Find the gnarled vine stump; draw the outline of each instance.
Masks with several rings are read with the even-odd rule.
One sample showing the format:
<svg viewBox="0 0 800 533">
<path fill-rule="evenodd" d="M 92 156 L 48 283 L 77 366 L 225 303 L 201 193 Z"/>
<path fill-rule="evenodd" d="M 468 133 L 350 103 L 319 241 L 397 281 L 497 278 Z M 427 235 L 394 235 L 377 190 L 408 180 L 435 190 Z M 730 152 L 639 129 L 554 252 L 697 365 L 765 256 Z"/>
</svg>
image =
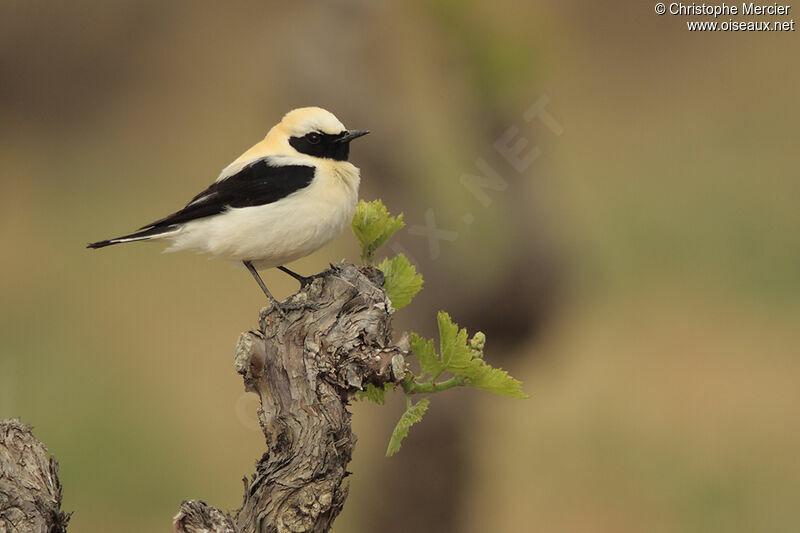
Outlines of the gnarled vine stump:
<svg viewBox="0 0 800 533">
<path fill-rule="evenodd" d="M 33 436 L 31 427 L 21 423 L 18 419 L 0 420 L 0 532 L 32 532 L 61 533 L 65 531 L 70 516 L 60 511 L 62 488 L 57 476 L 58 464 L 48 453 L 47 448 Z"/>
<path fill-rule="evenodd" d="M 261 404 L 258 414 L 268 449 L 258 461 L 255 474 L 245 481 L 243 506 L 232 515 L 195 500 L 182 502 L 173 524 L 175 533 L 319 533 L 329 531 L 346 498 L 348 489 L 344 481 L 356 440 L 346 406 L 354 394 L 370 383 L 380 386 L 388 382 L 401 383 L 406 374 L 405 349 L 391 344 L 391 305 L 381 287 L 384 278 L 379 271 L 342 263 L 314 277 L 313 281 L 283 303 L 284 314 L 273 308 L 262 309 L 258 329 L 241 334 L 235 350 L 235 368 L 243 377 L 245 389 L 258 394 Z M 43 530 L 32 526 L 18 531 L 63 531 L 68 517 L 59 511 L 61 489 L 57 479 L 55 461 L 46 462 L 46 449 L 28 433 L 26 439 L 32 439 L 41 448 L 26 443 L 17 454 L 30 452 L 35 460 L 10 462 L 0 453 L 0 521 L 11 511 L 17 524 L 41 515 L 47 522 Z M 0 452 L 19 441 L 20 430 L 11 421 L 2 426 L 7 442 L 0 440 Z M 30 473 L 20 472 L 20 465 L 33 469 Z M 26 482 L 30 475 L 37 483 Z M 23 493 L 30 488 L 36 495 Z"/>
</svg>

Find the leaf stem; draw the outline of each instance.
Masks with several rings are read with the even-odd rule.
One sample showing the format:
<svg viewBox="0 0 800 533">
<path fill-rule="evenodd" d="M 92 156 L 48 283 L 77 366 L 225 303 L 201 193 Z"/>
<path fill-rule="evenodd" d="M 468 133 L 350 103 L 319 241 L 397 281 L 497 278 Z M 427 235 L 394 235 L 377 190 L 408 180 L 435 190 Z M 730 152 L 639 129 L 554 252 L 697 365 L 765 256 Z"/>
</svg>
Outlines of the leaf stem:
<svg viewBox="0 0 800 533">
<path fill-rule="evenodd" d="M 440 392 L 455 387 L 469 385 L 469 379 L 463 376 L 455 375 L 449 379 L 440 383 L 437 383 L 432 380 L 424 382 L 410 381 L 403 384 L 404 389 L 407 394 L 432 393 Z"/>
</svg>

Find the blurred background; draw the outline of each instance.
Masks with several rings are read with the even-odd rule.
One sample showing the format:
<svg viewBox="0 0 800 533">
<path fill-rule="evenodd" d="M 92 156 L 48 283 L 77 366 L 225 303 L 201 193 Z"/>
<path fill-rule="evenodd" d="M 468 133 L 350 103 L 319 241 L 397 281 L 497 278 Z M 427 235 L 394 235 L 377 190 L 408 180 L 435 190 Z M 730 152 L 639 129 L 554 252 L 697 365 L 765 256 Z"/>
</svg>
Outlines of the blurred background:
<svg viewBox="0 0 800 533">
<path fill-rule="evenodd" d="M 73 531 L 167 531 L 180 500 L 194 497 L 231 510 L 240 504 L 242 484 L 265 447 L 255 419 L 256 396 L 245 394 L 231 362 L 237 335 L 254 326 L 264 297 L 244 269 L 188 253 L 161 256 L 155 244 L 86 251 L 85 243 L 123 234 L 179 208 L 292 107 L 318 105 L 331 109 L 347 126 L 374 131 L 353 146 L 351 160 L 362 168 L 362 199 L 381 198 L 410 224 L 382 252 L 408 254 L 425 275 L 426 286 L 412 305 L 396 314 L 396 328 L 433 336 L 437 309 L 447 309 L 458 323 L 488 333 L 487 359 L 523 380 L 531 400 L 514 400 L 468 389 L 436 395 L 424 422 L 413 429 L 398 457 L 382 457 L 403 402 L 352 405 L 357 445 L 349 500 L 336 525 L 336 531 L 487 532 L 796 531 L 800 518 L 800 348 L 800 168 L 797 157 L 800 80 L 797 33 L 688 33 L 684 17 L 656 16 L 650 3 L 472 1 L 233 3 L 175 1 L 55 2 L 7 0 L 0 7 L 0 243 L 0 418 L 20 416 L 58 459 Z M 292 267 L 304 274 L 322 270 L 330 261 L 359 258 L 350 234 Z M 293 279 L 271 270 L 264 279 L 280 298 L 297 289 Z"/>
</svg>

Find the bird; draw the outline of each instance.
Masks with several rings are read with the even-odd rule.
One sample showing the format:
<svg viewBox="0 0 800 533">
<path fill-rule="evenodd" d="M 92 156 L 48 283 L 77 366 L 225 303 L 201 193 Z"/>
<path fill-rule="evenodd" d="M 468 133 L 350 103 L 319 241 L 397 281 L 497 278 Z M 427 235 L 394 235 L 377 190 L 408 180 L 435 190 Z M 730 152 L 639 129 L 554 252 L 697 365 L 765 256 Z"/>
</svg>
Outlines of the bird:
<svg viewBox="0 0 800 533">
<path fill-rule="evenodd" d="M 275 267 L 296 279 L 305 287 L 312 279 L 291 271 L 285 265 L 314 252 L 335 238 L 353 218 L 358 198 L 361 171 L 348 160 L 351 141 L 368 134 L 369 130 L 349 130 L 330 112 L 319 107 L 304 107 L 289 111 L 261 140 L 224 168 L 213 183 L 194 197 L 181 209 L 142 227 L 134 233 L 88 244 L 87 248 L 97 249 L 117 244 L 147 241 L 169 242 L 168 252 L 191 250 L 242 263 L 252 275 L 273 306 L 283 315 L 281 304 L 270 293 L 257 270 Z"/>
</svg>

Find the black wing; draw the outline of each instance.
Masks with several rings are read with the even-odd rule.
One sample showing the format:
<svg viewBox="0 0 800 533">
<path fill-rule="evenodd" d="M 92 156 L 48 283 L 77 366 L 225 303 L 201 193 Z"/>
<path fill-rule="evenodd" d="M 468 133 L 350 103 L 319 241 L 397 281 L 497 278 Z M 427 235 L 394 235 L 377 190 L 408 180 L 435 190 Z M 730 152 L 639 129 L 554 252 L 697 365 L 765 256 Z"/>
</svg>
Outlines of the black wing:
<svg viewBox="0 0 800 533">
<path fill-rule="evenodd" d="M 145 226 L 139 229 L 162 228 L 221 213 L 229 207 L 237 208 L 271 204 L 309 185 L 314 177 L 315 167 L 301 165 L 271 166 L 264 158 L 245 167 L 237 173 L 223 180 L 214 183 L 191 200 L 183 209 Z"/>
</svg>

